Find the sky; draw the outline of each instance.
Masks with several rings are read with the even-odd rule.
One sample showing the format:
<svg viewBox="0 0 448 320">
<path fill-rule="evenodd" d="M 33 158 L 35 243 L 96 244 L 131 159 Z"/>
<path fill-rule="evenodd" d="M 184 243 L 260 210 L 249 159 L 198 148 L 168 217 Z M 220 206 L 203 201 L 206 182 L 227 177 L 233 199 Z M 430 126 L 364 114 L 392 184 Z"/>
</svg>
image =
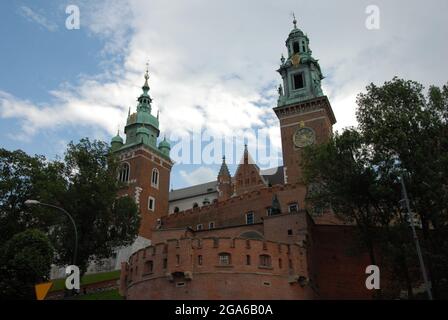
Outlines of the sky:
<svg viewBox="0 0 448 320">
<path fill-rule="evenodd" d="M 30 154 L 42 154 L 51 159 L 62 157 L 67 144 L 85 137 L 108 141 L 124 127 L 129 107 L 133 112 L 144 81 L 143 77 L 148 60 L 153 114 L 160 113 L 160 138 L 166 137 L 174 144 L 181 137 L 189 137 L 190 141 L 200 140 L 199 153 L 203 154 L 191 164 L 177 157 L 171 176 L 171 187 L 175 189 L 216 179 L 221 156 L 225 154 L 231 173 L 235 171 L 246 141 L 253 157 L 262 169 L 282 164 L 279 123 L 273 111 L 278 97 L 276 88 L 282 81 L 277 71 L 282 53 L 286 55 L 285 41 L 292 28 L 292 12 L 298 19 L 298 27 L 308 34 L 313 55 L 320 63 L 325 78 L 322 82 L 324 92 L 329 98 L 337 120 L 334 130 L 356 125 L 356 96 L 371 82 L 380 85 L 396 76 L 417 81 L 427 86 L 447 83 L 448 31 L 447 22 L 448 2 L 444 0 L 389 0 L 293 1 L 255 0 L 240 1 L 186 0 L 112 0 L 30 1 L 0 1 L 0 147 L 10 150 L 21 149 Z M 79 7 L 79 29 L 67 29 L 66 22 L 72 12 L 65 12 L 70 4 Z M 224 139 L 234 139 L 236 144 L 222 152 L 209 151 Z M 375 17 L 376 29 L 368 28 L 366 24 L 372 17 L 371 5 L 375 5 Z"/>
</svg>

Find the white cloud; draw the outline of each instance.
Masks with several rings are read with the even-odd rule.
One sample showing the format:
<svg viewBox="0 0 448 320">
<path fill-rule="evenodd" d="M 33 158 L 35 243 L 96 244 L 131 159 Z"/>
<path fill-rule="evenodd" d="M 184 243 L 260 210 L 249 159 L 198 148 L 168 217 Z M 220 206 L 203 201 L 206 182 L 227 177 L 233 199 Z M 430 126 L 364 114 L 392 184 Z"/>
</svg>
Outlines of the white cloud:
<svg viewBox="0 0 448 320">
<path fill-rule="evenodd" d="M 184 181 L 189 185 L 194 185 L 211 181 L 216 180 L 216 176 L 217 174 L 215 171 L 208 167 L 200 167 L 192 171 L 190 171 L 180 170 L 180 174 Z"/>
<path fill-rule="evenodd" d="M 323 1 L 304 2 L 288 1 L 280 3 L 272 1 L 167 1 L 93 1 L 80 0 L 81 28 L 87 28 L 91 34 L 106 41 L 103 49 L 104 73 L 84 77 L 79 85 L 62 85 L 51 92 L 54 102 L 41 106 L 0 91 L 0 115 L 4 118 L 19 118 L 22 122 L 21 131 L 30 136 L 39 130 L 56 128 L 65 125 L 89 127 L 95 137 L 115 134 L 118 126 L 123 127 L 128 108 L 135 109 L 135 99 L 140 94 L 145 63 L 150 60 L 150 83 L 154 112 L 159 109 L 162 133 L 179 135 L 202 127 L 218 134 L 237 135 L 244 129 L 257 127 L 268 132 L 277 151 L 281 149 L 278 122 L 272 109 L 276 104 L 276 87 L 281 77 L 275 72 L 281 53 L 285 53 L 284 42 L 292 26 L 290 12 L 294 9 L 299 21 L 298 25 L 309 35 L 314 56 L 320 61 L 322 69 L 327 78 L 323 81 L 324 91 L 329 97 L 338 121 L 336 129 L 355 124 L 355 97 L 370 82 L 382 83 L 396 75 L 417 80 L 425 84 L 441 84 L 447 80 L 443 67 L 447 53 L 445 13 L 448 8 L 447 2 L 427 1 L 422 11 L 420 1 L 376 1 L 381 13 L 381 30 L 370 31 L 365 28 L 365 8 L 371 2 L 355 0 L 342 3 Z"/>
<path fill-rule="evenodd" d="M 19 9 L 19 13 L 30 21 L 36 23 L 44 28 L 49 31 L 52 32 L 56 31 L 59 27 L 54 23 L 50 21 L 44 16 L 43 15 L 36 12 L 29 7 L 27 6 L 21 6 Z"/>
</svg>

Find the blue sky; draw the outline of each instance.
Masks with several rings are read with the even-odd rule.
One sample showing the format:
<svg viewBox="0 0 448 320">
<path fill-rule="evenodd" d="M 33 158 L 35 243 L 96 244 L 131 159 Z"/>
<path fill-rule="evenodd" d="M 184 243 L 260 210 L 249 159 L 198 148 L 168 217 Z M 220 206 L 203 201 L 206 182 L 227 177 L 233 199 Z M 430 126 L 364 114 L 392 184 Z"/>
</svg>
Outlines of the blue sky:
<svg viewBox="0 0 448 320">
<path fill-rule="evenodd" d="M 278 123 L 272 110 L 276 102 L 276 87 L 281 81 L 276 71 L 281 53 L 285 53 L 284 41 L 292 27 L 291 11 L 295 11 L 301 29 L 308 33 L 315 58 L 319 59 L 326 78 L 323 82 L 324 91 L 329 97 L 338 121 L 335 130 L 355 124 L 355 97 L 369 82 L 382 83 L 396 75 L 418 81 L 426 85 L 441 85 L 448 80 L 446 58 L 448 54 L 446 15 L 448 5 L 447 1 L 426 1 L 423 10 L 420 1 L 375 1 L 380 10 L 381 26 L 378 31 L 365 28 L 366 8 L 372 2 L 363 0 L 329 1 L 225 1 L 99 0 L 49 1 L 0 1 L 0 146 L 7 149 L 22 149 L 29 153 L 43 154 L 50 158 L 61 156 L 67 143 L 86 136 L 107 141 L 124 125 L 128 108 L 135 110 L 135 99 L 140 93 L 146 61 L 150 61 L 150 82 L 154 113 L 160 111 L 162 136 L 173 137 L 204 129 L 215 135 L 240 138 L 248 133 L 249 148 L 255 152 L 255 137 L 246 129 L 256 129 L 270 137 L 270 145 L 266 147 L 278 163 L 281 149 Z M 201 163 L 193 165 L 176 164 L 172 174 L 172 187 L 177 188 L 214 179 L 219 166 Z M 65 9 L 70 3 L 80 7 L 81 21 L 80 30 L 67 30 Z M 238 155 L 229 165 L 232 172 L 239 159 Z"/>
</svg>

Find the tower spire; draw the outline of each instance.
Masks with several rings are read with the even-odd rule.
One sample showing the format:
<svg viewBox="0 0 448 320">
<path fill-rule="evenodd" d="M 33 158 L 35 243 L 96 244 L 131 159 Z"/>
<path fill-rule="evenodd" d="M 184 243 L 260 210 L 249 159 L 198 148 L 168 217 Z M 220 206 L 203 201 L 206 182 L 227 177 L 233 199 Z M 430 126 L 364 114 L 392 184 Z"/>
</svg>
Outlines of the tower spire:
<svg viewBox="0 0 448 320">
<path fill-rule="evenodd" d="M 295 16 L 295 13 L 294 12 L 292 13 L 293 17 L 293 21 L 294 29 L 297 29 L 297 20 Z"/>
<path fill-rule="evenodd" d="M 149 89 L 148 81 L 149 77 L 149 62 L 147 62 L 146 65 L 146 69 L 144 77 L 145 78 L 145 82 L 143 87 L 144 91 L 147 87 L 146 93 Z"/>
</svg>

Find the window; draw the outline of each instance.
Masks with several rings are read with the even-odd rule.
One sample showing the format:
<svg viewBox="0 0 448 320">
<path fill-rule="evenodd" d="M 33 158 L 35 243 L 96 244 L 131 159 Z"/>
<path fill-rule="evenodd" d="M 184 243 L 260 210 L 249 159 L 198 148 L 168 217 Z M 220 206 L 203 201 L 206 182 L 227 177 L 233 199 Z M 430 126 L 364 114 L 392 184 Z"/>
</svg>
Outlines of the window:
<svg viewBox="0 0 448 320">
<path fill-rule="evenodd" d="M 260 255 L 260 266 L 265 267 L 271 267 L 271 257 L 268 255 Z"/>
<path fill-rule="evenodd" d="M 198 208 L 199 207 L 198 203 L 194 202 L 196 203 L 193 203 L 193 208 Z"/>
<path fill-rule="evenodd" d="M 267 216 L 271 216 L 272 214 L 272 207 L 267 207 L 266 210 Z"/>
<path fill-rule="evenodd" d="M 250 255 L 246 255 L 246 265 L 251 265 L 251 259 Z"/>
<path fill-rule="evenodd" d="M 294 42 L 293 45 L 293 52 L 295 53 L 299 53 L 300 51 L 300 47 L 298 42 Z"/>
<path fill-rule="evenodd" d="M 293 235 L 293 233 L 292 229 L 288 229 L 287 232 L 287 234 L 290 235 L 288 236 Z"/>
<path fill-rule="evenodd" d="M 292 203 L 288 205 L 288 209 L 289 213 L 298 212 L 298 203 L 294 202 L 295 203 Z"/>
<path fill-rule="evenodd" d="M 153 211 L 155 210 L 155 198 L 150 196 L 149 198 L 148 196 L 148 210 Z"/>
<path fill-rule="evenodd" d="M 303 73 L 298 73 L 293 75 L 293 80 L 294 90 L 301 89 L 305 87 L 303 75 Z"/>
<path fill-rule="evenodd" d="M 283 259 L 279 258 L 278 263 L 280 270 L 282 267 L 282 260 Z"/>
<path fill-rule="evenodd" d="M 210 222 L 209 225 L 209 229 L 214 229 L 215 227 L 215 223 L 214 222 Z"/>
<path fill-rule="evenodd" d="M 163 269 L 167 269 L 167 258 L 164 258 L 163 261 Z"/>
<path fill-rule="evenodd" d="M 158 188 L 159 180 L 159 172 L 157 168 L 155 168 L 152 170 L 151 185 L 153 187 Z"/>
<path fill-rule="evenodd" d="M 228 253 L 220 253 L 219 256 L 219 264 L 222 265 L 230 265 L 230 254 Z"/>
<path fill-rule="evenodd" d="M 180 263 L 180 255 L 176 255 L 176 264 L 179 265 Z"/>
<path fill-rule="evenodd" d="M 130 165 L 127 163 L 123 163 L 120 169 L 119 174 L 119 181 L 122 182 L 127 182 L 129 181 L 130 169 Z"/>
<path fill-rule="evenodd" d="M 202 230 L 203 228 L 203 224 L 198 224 L 196 228 L 198 230 Z"/>
<path fill-rule="evenodd" d="M 198 265 L 202 265 L 203 259 L 202 255 L 198 255 Z"/>
<path fill-rule="evenodd" d="M 252 212 L 248 212 L 246 215 L 246 224 L 253 224 L 254 222 L 254 213 Z"/>
<path fill-rule="evenodd" d="M 176 287 L 184 287 L 185 286 L 185 282 L 177 282 L 176 285 Z"/>
<path fill-rule="evenodd" d="M 306 45 L 305 41 L 302 41 L 302 51 L 304 52 L 308 51 L 306 49 Z"/>
<path fill-rule="evenodd" d="M 146 261 L 145 263 L 144 270 L 145 268 L 145 273 L 152 273 L 153 271 L 153 262 L 151 259 L 150 261 Z"/>
<path fill-rule="evenodd" d="M 174 209 L 174 213 L 178 213 L 180 211 L 179 207 L 176 206 Z"/>
</svg>

